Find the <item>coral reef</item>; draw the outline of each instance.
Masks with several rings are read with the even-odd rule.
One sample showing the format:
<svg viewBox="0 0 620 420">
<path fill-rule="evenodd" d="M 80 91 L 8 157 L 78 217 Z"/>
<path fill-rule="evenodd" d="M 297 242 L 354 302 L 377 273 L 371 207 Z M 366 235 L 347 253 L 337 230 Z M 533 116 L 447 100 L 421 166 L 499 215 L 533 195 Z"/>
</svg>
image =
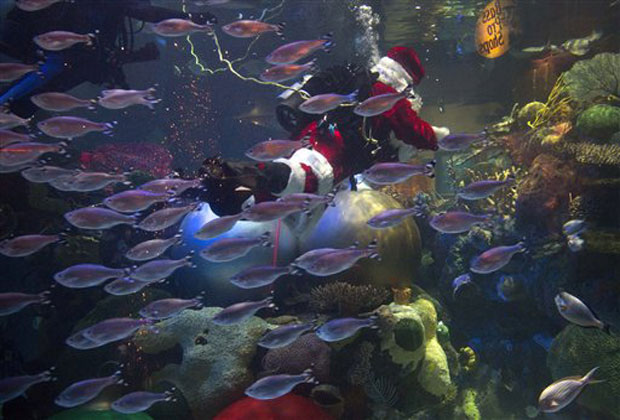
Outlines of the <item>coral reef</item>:
<svg viewBox="0 0 620 420">
<path fill-rule="evenodd" d="M 620 165 L 620 145 L 616 144 L 609 144 L 601 145 L 588 142 L 578 142 L 576 143 L 561 143 L 555 146 L 554 150 L 569 157 L 578 163 L 586 165 L 595 165 L 616 166 Z"/>
<path fill-rule="evenodd" d="M 347 379 L 350 384 L 355 385 L 364 385 L 370 376 L 372 368 L 372 358 L 375 346 L 371 341 L 365 341 L 360 344 L 353 357 L 353 363 L 347 374 Z"/>
<path fill-rule="evenodd" d="M 616 100 L 620 99 L 620 85 L 618 82 L 620 79 L 620 54 L 608 53 L 601 53 L 588 60 L 579 61 L 568 71 L 564 73 L 564 77 L 569 94 L 574 100 L 586 103 L 601 98 L 606 98 Z"/>
<path fill-rule="evenodd" d="M 303 420 L 333 420 L 334 418 L 327 413 L 310 399 L 291 393 L 271 400 L 259 400 L 248 397 L 245 397 L 231 404 L 215 416 L 213 420 L 228 420 L 251 419 L 259 420 L 263 419 L 278 420 L 286 420 L 290 419 Z M 207 418 L 202 415 L 195 418 Z"/>
<path fill-rule="evenodd" d="M 481 418 L 480 412 L 478 407 L 476 403 L 477 391 L 473 388 L 467 388 L 462 391 L 462 408 L 463 414 L 467 420 L 480 420 Z"/>
<path fill-rule="evenodd" d="M 268 328 L 268 323 L 257 317 L 253 317 L 246 321 L 233 327 L 220 326 L 213 323 L 212 318 L 221 308 L 210 307 L 199 310 L 187 310 L 175 317 L 156 324 L 159 333 L 140 335 L 133 339 L 135 343 L 145 353 L 156 354 L 171 348 L 178 344 L 183 348 L 183 359 L 181 364 L 168 364 L 160 371 L 152 374 L 153 382 L 166 381 L 175 385 L 182 393 L 196 418 L 208 418 L 213 416 L 223 407 L 238 399 L 243 395 L 243 390 L 255 379 L 249 367 L 256 352 L 256 343 Z"/>
<path fill-rule="evenodd" d="M 614 134 L 620 131 L 620 108 L 605 104 L 597 104 L 589 107 L 579 114 L 576 121 L 576 127 L 579 132 L 585 136 L 591 138 L 598 140 L 609 141 Z"/>
<path fill-rule="evenodd" d="M 343 282 L 334 282 L 314 287 L 310 293 L 310 308 L 314 311 L 321 313 L 336 313 L 347 316 L 360 314 L 360 312 L 369 311 L 381 305 L 389 296 L 389 292 L 385 289 L 380 289 L 370 285 L 354 285 Z"/>
<path fill-rule="evenodd" d="M 520 127 L 525 128 L 529 127 L 535 121 L 538 114 L 540 112 L 547 106 L 543 103 L 538 101 L 534 101 L 525 105 L 518 110 L 517 114 L 516 121 Z"/>
<path fill-rule="evenodd" d="M 554 339 L 547 357 L 547 363 L 555 379 L 573 375 L 583 375 L 595 366 L 600 366 L 595 376 L 606 382 L 586 387 L 577 401 L 578 404 L 583 405 L 610 418 L 620 418 L 620 369 L 620 338 L 614 336 L 594 328 L 584 328 L 574 325 L 569 325 L 561 332 Z"/>
</svg>

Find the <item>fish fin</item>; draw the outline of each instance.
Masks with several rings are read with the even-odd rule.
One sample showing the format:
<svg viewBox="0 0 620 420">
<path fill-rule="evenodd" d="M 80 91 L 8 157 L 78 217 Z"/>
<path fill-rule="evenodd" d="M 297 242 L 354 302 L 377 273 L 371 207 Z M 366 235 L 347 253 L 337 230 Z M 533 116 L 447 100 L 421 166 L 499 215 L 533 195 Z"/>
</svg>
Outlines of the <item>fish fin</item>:
<svg viewBox="0 0 620 420">
<path fill-rule="evenodd" d="M 435 176 L 435 172 L 436 160 L 432 160 L 425 165 L 425 175 L 431 178 L 434 178 Z"/>
<path fill-rule="evenodd" d="M 283 32 L 286 27 L 286 22 L 281 22 L 275 25 L 276 29 L 275 33 L 282 39 L 283 39 L 284 41 L 285 37 Z"/>
<path fill-rule="evenodd" d="M 93 46 L 94 42 L 97 38 L 97 32 L 98 34 L 97 30 L 95 33 L 90 33 L 86 34 L 88 38 L 87 43 L 86 41 L 86 46 Z"/>
<path fill-rule="evenodd" d="M 599 366 L 597 366 L 593 368 L 584 376 L 583 375 L 582 381 L 584 384 L 593 383 L 595 380 L 592 379 L 595 373 L 599 368 Z M 604 382 L 601 380 L 599 380 L 599 382 Z"/>
<path fill-rule="evenodd" d="M 316 58 L 312 60 L 305 65 L 309 65 L 309 73 L 314 74 L 320 71 Z"/>
<path fill-rule="evenodd" d="M 334 46 L 335 46 L 335 42 L 333 40 L 333 33 L 330 32 L 320 37 L 322 38 L 319 39 L 326 41 L 325 42 L 322 48 L 325 52 L 330 53 Z"/>
</svg>

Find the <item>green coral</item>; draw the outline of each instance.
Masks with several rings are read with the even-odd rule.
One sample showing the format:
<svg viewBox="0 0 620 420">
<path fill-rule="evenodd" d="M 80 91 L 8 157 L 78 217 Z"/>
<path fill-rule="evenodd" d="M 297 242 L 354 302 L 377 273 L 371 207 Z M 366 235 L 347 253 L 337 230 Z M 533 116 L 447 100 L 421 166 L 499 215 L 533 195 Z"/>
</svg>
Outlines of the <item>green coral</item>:
<svg viewBox="0 0 620 420">
<path fill-rule="evenodd" d="M 407 318 L 399 321 L 394 328 L 394 338 L 397 345 L 408 351 L 416 351 L 424 342 L 425 334 L 423 325 L 420 320 L 412 318 Z"/>
<path fill-rule="evenodd" d="M 463 390 L 462 397 L 462 410 L 464 415 L 467 420 L 480 420 L 481 416 L 476 400 L 478 393 L 476 389 L 472 388 L 468 388 Z"/>
<path fill-rule="evenodd" d="M 538 101 L 534 101 L 527 104 L 520 108 L 517 114 L 517 122 L 520 126 L 524 128 L 528 127 L 528 123 L 533 123 L 537 116 L 537 114 L 545 108 L 545 104 Z"/>
<path fill-rule="evenodd" d="M 618 100 L 620 97 L 620 54 L 616 53 L 601 53 L 588 60 L 579 61 L 568 71 L 564 73 L 564 78 L 569 95 L 576 101 L 586 103 L 601 97 L 605 98 Z"/>
<path fill-rule="evenodd" d="M 555 380 L 568 376 L 583 375 L 596 366 L 600 366 L 594 377 L 605 381 L 603 383 L 588 385 L 576 402 L 593 410 L 606 415 L 610 418 L 620 419 L 620 357 L 620 338 L 616 337 L 594 328 L 584 328 L 570 324 L 559 334 L 555 338 L 548 353 L 547 363 Z"/>
<path fill-rule="evenodd" d="M 614 106 L 603 104 L 597 104 L 588 108 L 579 115 L 577 119 L 576 126 L 580 133 L 586 136 L 599 140 L 609 141 L 614 134 L 620 131 L 620 108 Z"/>
<path fill-rule="evenodd" d="M 49 420 L 152 420 L 152 417 L 144 413 L 127 414 L 123 414 L 110 410 L 94 410 L 81 407 L 63 411 L 50 417 Z"/>
</svg>

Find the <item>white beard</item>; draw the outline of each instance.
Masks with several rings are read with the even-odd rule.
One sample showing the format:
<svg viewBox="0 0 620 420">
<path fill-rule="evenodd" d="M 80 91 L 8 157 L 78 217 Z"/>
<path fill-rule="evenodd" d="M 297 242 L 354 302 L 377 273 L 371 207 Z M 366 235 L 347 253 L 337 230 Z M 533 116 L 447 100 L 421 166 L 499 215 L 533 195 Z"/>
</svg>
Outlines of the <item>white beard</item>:
<svg viewBox="0 0 620 420">
<path fill-rule="evenodd" d="M 413 83 L 413 79 L 403 67 L 396 61 L 386 56 L 380 59 L 378 63 L 371 68 L 371 71 L 379 74 L 378 81 L 387 85 L 399 92 L 404 91 L 408 87 L 414 98 L 409 98 L 412 110 L 418 113 L 423 104 L 422 99 L 411 87 Z"/>
</svg>

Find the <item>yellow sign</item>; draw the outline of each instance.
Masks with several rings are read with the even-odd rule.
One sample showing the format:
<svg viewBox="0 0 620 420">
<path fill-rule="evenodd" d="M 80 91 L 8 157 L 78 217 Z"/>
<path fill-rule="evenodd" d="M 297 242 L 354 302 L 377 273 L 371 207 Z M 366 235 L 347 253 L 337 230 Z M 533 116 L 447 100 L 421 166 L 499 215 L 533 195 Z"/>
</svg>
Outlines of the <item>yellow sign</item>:
<svg viewBox="0 0 620 420">
<path fill-rule="evenodd" d="M 512 1 L 500 0 L 493 0 L 484 9 L 477 22 L 476 33 L 476 47 L 479 54 L 487 58 L 496 58 L 502 55 L 509 50 L 509 25 L 506 20 L 505 7 Z"/>
</svg>

